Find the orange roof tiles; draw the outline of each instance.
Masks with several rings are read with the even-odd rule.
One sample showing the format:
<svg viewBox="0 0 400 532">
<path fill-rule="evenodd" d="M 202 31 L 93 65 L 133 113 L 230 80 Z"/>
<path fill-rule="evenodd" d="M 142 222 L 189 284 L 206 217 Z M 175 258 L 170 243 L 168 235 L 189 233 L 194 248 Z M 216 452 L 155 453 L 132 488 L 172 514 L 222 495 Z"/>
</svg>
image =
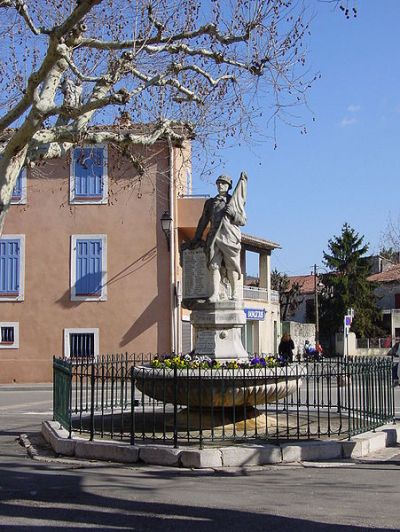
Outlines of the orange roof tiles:
<svg viewBox="0 0 400 532">
<path fill-rule="evenodd" d="M 393 266 L 382 272 L 371 275 L 368 278 L 369 281 L 376 282 L 391 282 L 400 281 L 400 264 L 397 264 Z"/>
<path fill-rule="evenodd" d="M 290 288 L 294 283 L 298 283 L 300 286 L 300 293 L 302 294 L 313 293 L 314 291 L 314 275 L 301 275 L 299 276 L 290 276 L 289 278 L 290 284 Z"/>
</svg>

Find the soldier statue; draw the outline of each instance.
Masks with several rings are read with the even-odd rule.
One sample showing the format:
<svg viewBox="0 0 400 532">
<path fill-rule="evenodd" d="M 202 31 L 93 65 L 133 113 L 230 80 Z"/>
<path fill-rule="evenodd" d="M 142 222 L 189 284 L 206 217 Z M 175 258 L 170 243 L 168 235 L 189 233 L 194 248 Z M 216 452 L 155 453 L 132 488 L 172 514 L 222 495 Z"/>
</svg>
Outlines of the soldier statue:
<svg viewBox="0 0 400 532">
<path fill-rule="evenodd" d="M 198 245 L 202 238 L 204 232 L 209 224 L 209 232 L 206 239 L 206 251 L 208 268 L 211 274 L 211 294 L 207 301 L 212 302 L 219 301 L 220 280 L 226 277 L 229 282 L 231 289 L 230 299 L 235 300 L 240 299 L 240 287 L 239 282 L 241 275 L 240 259 L 241 241 L 241 233 L 239 227 L 245 225 L 246 221 L 245 206 L 247 190 L 247 175 L 242 172 L 238 183 L 232 196 L 228 193 L 232 186 L 232 179 L 226 175 L 220 175 L 216 181 L 218 192 L 217 196 L 206 201 L 203 212 L 198 224 L 194 239 L 194 245 Z"/>
</svg>

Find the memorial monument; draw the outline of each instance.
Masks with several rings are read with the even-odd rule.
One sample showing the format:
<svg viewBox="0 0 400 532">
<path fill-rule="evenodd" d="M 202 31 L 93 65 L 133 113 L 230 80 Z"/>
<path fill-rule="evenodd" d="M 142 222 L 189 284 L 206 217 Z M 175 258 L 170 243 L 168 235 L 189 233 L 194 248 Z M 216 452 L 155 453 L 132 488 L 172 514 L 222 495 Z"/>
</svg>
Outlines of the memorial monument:
<svg viewBox="0 0 400 532">
<path fill-rule="evenodd" d="M 241 342 L 241 330 L 246 321 L 242 298 L 242 274 L 240 264 L 241 238 L 240 227 L 246 224 L 245 206 L 247 191 L 247 175 L 243 171 L 232 195 L 229 192 L 232 187 L 232 179 L 225 175 L 219 176 L 216 181 L 218 193 L 215 197 L 207 200 L 197 227 L 194 239 L 190 242 L 184 244 L 181 249 L 181 256 L 183 271 L 183 295 L 182 306 L 191 310 L 191 322 L 195 331 L 194 355 L 205 355 L 217 360 L 247 359 L 248 355 Z M 202 237 L 209 229 L 205 241 Z"/>
<path fill-rule="evenodd" d="M 241 341 L 241 330 L 246 321 L 242 297 L 242 274 L 240 266 L 241 238 L 240 227 L 246 223 L 245 207 L 247 188 L 247 176 L 243 171 L 231 196 L 229 192 L 232 187 L 232 179 L 224 174 L 216 179 L 218 194 L 206 201 L 193 240 L 184 243 L 181 247 L 181 262 L 183 270 L 183 283 L 182 306 L 191 310 L 191 320 L 195 333 L 194 357 L 186 358 L 185 354 L 165 357 L 169 364 L 161 357 L 152 367 L 145 366 L 134 368 L 135 384 L 142 393 L 166 404 L 170 403 L 185 408 L 175 413 L 178 429 L 186 432 L 222 428 L 222 434 L 255 431 L 267 431 L 267 415 L 261 410 L 257 410 L 257 405 L 264 405 L 265 411 L 268 403 L 278 402 L 289 394 L 295 393 L 301 383 L 298 372 L 288 374 L 287 367 L 267 366 L 266 361 L 253 364 Z M 211 360 L 211 365 L 201 366 L 202 357 Z"/>
</svg>

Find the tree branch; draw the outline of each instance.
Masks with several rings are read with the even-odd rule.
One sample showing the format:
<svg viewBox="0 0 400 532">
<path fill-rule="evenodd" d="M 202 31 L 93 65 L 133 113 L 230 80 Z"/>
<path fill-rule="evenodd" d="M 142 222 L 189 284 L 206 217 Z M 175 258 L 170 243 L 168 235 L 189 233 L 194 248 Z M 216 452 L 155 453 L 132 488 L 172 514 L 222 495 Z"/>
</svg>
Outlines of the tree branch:
<svg viewBox="0 0 400 532">
<path fill-rule="evenodd" d="M 43 28 L 37 28 L 34 23 L 28 11 L 28 9 L 24 1 L 22 0 L 15 0 L 15 7 L 17 11 L 22 17 L 32 32 L 36 35 L 44 34 L 48 34 L 50 31 Z"/>
<path fill-rule="evenodd" d="M 235 77 L 232 75 L 223 75 L 218 78 L 214 79 L 208 72 L 201 68 L 196 65 L 183 65 L 179 64 L 174 64 L 174 68 L 176 68 L 178 72 L 185 71 L 192 71 L 197 73 L 201 75 L 208 80 L 211 85 L 214 86 L 218 85 L 221 81 L 235 81 Z"/>
<path fill-rule="evenodd" d="M 79 26 L 79 23 L 90 10 L 93 6 L 102 2 L 102 0 L 80 0 L 78 5 L 64 23 L 60 26 L 56 27 L 49 31 L 50 39 L 46 55 L 38 71 L 32 73 L 28 80 L 26 90 L 24 95 L 21 99 L 6 115 L 0 119 L 0 131 L 2 131 L 18 119 L 31 105 L 38 87 L 45 79 L 56 63 L 60 58 L 60 48 L 58 48 L 60 40 L 64 40 L 64 36 L 71 32 L 75 28 L 76 34 L 69 39 L 68 45 L 75 45 L 75 39 L 81 38 L 81 33 L 85 30 L 85 26 Z M 10 7 L 8 1 L 1 0 L 0 7 Z"/>
<path fill-rule="evenodd" d="M 70 118 L 75 119 L 84 114 L 101 109 L 109 105 L 119 105 L 127 103 L 129 96 L 128 91 L 122 89 L 118 92 L 102 98 L 94 99 L 89 100 L 86 104 L 76 108 L 74 108 L 65 105 L 51 108 L 46 113 L 45 118 L 56 115 L 59 115 Z"/>
<path fill-rule="evenodd" d="M 172 54 L 182 53 L 189 56 L 199 56 L 213 60 L 217 64 L 226 64 L 250 71 L 252 67 L 251 65 L 226 57 L 222 52 L 207 50 L 209 49 L 201 48 L 197 49 L 190 47 L 184 43 L 177 44 L 174 44 L 162 46 L 143 46 L 144 50 L 151 54 L 157 54 L 166 52 Z"/>
<path fill-rule="evenodd" d="M 259 23 L 253 22 L 247 25 L 245 33 L 236 35 L 230 33 L 226 34 L 221 33 L 214 24 L 210 23 L 199 27 L 198 29 L 191 31 L 183 31 L 174 35 L 169 35 L 163 36 L 158 34 L 157 36 L 144 39 L 117 41 L 104 41 L 92 38 L 82 38 L 79 42 L 79 47 L 87 47 L 106 50 L 116 50 L 141 48 L 146 45 L 172 43 L 184 40 L 192 40 L 203 35 L 208 35 L 221 44 L 228 45 L 240 42 L 244 42 L 248 40 L 251 32 Z"/>
<path fill-rule="evenodd" d="M 57 143 L 66 143 L 75 144 L 85 142 L 91 144 L 98 144 L 106 142 L 110 142 L 118 144 L 131 144 L 147 146 L 151 146 L 161 138 L 165 136 L 176 142 L 182 142 L 185 138 L 183 134 L 176 133 L 173 128 L 173 122 L 166 120 L 155 124 L 154 130 L 148 134 L 134 134 L 128 131 L 125 132 L 103 129 L 99 131 L 95 129 L 78 130 L 74 125 L 63 126 L 56 128 L 39 130 L 33 137 L 32 142 L 32 148 L 36 150 L 44 144 Z M 37 158 L 44 158 L 40 154 Z"/>
<path fill-rule="evenodd" d="M 102 77 L 95 77 L 87 76 L 80 72 L 80 71 L 74 62 L 70 54 L 69 54 L 64 57 L 68 63 L 72 71 L 81 81 L 86 82 L 97 82 L 101 81 Z"/>
</svg>

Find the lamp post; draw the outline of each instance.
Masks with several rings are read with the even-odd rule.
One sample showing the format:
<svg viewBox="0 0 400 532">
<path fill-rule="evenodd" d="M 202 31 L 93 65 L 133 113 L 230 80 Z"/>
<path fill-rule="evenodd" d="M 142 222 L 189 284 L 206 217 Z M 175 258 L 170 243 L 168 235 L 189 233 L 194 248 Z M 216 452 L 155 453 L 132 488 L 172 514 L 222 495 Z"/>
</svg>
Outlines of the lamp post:
<svg viewBox="0 0 400 532">
<path fill-rule="evenodd" d="M 318 290 L 318 283 L 317 266 L 315 263 L 313 267 L 314 281 L 314 293 L 315 315 L 315 348 L 317 348 L 317 344 L 319 343 L 319 311 Z"/>
<path fill-rule="evenodd" d="M 319 290 L 324 288 L 324 284 L 319 281 L 318 272 L 319 269 L 325 272 L 327 271 L 324 268 L 315 264 L 312 266 L 313 270 L 311 273 L 314 277 L 314 295 L 315 317 L 315 346 L 319 343 L 320 330 L 319 315 Z"/>
<path fill-rule="evenodd" d="M 319 343 L 320 329 L 319 301 L 320 290 L 323 298 L 331 298 L 334 296 L 332 287 L 328 288 L 324 284 L 323 282 L 319 280 L 318 271 L 319 270 L 326 274 L 330 272 L 323 267 L 315 264 L 312 267 L 312 271 L 311 273 L 314 277 L 314 293 L 315 315 L 315 344 Z"/>
<path fill-rule="evenodd" d="M 161 226 L 166 238 L 167 242 L 168 251 L 170 251 L 170 241 L 172 222 L 173 221 L 169 211 L 165 211 L 161 217 L 160 222 L 161 222 Z"/>
</svg>

